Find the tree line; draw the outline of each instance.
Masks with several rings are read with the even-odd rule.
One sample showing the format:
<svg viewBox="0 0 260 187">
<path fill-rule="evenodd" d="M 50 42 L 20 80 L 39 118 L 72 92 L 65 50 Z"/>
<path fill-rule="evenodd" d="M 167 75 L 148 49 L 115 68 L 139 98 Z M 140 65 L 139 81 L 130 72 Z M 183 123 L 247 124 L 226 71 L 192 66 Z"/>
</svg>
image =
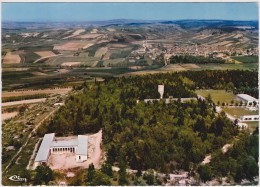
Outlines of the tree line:
<svg viewBox="0 0 260 187">
<path fill-rule="evenodd" d="M 175 56 L 171 56 L 170 61 L 171 64 L 183 64 L 181 63 L 188 64 L 207 64 L 211 63 L 218 64 L 224 64 L 225 62 L 225 60 L 221 58 L 206 57 L 202 56 L 183 55 L 177 55 Z"/>
</svg>

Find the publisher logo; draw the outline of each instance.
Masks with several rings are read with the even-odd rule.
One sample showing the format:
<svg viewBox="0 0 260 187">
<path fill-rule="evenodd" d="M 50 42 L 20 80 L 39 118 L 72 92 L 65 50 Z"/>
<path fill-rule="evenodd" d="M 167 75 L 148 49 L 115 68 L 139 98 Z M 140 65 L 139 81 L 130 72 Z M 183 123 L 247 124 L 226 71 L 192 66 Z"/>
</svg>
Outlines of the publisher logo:
<svg viewBox="0 0 260 187">
<path fill-rule="evenodd" d="M 13 181 L 20 182 L 25 182 L 28 180 L 25 178 L 21 178 L 21 177 L 17 175 L 14 175 L 8 178 L 8 179 Z"/>
</svg>

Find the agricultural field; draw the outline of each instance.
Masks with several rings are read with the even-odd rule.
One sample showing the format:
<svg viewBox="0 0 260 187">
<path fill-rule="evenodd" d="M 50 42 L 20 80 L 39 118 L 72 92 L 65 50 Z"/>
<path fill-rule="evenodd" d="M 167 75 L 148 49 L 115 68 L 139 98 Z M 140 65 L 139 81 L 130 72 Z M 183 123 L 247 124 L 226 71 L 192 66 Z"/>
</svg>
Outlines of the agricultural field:
<svg viewBox="0 0 260 187">
<path fill-rule="evenodd" d="M 39 51 L 34 53 L 36 53 L 36 54 L 42 57 L 53 56 L 57 55 L 51 51 Z"/>
<path fill-rule="evenodd" d="M 258 63 L 259 61 L 259 60 L 258 56 L 235 56 L 231 57 L 231 58 L 237 61 L 239 61 L 243 63 Z"/>
<path fill-rule="evenodd" d="M 2 92 L 2 98 L 15 97 L 20 96 L 24 96 L 40 94 L 65 94 L 72 90 L 73 89 L 69 87 L 67 88 L 50 89 L 31 90 L 16 91 L 10 92 Z"/>
<path fill-rule="evenodd" d="M 80 42 L 75 41 L 71 42 L 68 42 L 60 45 L 56 45 L 54 46 L 54 50 L 63 51 L 76 51 L 81 48 L 84 48 L 84 46 L 88 45 L 87 42 Z"/>
<path fill-rule="evenodd" d="M 4 64 L 17 64 L 21 63 L 21 59 L 20 54 L 22 53 L 18 51 L 16 52 L 6 52 L 8 53 L 4 56 L 3 61 Z"/>
</svg>

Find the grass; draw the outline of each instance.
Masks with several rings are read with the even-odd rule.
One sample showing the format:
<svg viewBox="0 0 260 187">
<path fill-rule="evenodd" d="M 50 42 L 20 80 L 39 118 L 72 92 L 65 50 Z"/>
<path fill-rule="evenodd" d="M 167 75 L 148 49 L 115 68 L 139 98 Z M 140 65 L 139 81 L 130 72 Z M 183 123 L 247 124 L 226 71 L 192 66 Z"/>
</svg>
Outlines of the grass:
<svg viewBox="0 0 260 187">
<path fill-rule="evenodd" d="M 33 52 L 26 52 L 23 56 L 25 59 L 25 63 L 32 63 L 36 60 L 40 58 L 41 58 L 41 57 Z"/>
<path fill-rule="evenodd" d="M 238 118 L 243 115 L 257 115 L 258 113 L 258 111 L 251 111 L 244 108 L 236 107 L 231 107 L 233 108 L 227 107 L 229 108 L 225 107 L 222 109 L 229 114 L 237 118 Z"/>
<path fill-rule="evenodd" d="M 208 89 L 210 90 L 196 90 L 196 93 L 201 96 L 206 97 L 210 94 L 214 103 L 215 103 L 216 105 L 219 100 L 220 104 L 224 103 L 222 102 L 229 103 L 233 100 L 235 101 L 236 100 L 236 96 L 231 92 L 227 92 L 224 90 L 214 90 Z"/>
<path fill-rule="evenodd" d="M 233 56 L 235 57 L 230 57 L 233 59 L 239 61 L 243 63 L 258 63 L 259 57 L 257 56 Z"/>
<path fill-rule="evenodd" d="M 255 122 L 246 122 L 244 123 L 248 124 L 248 128 L 250 132 L 253 132 L 258 126 L 259 128 L 259 122 L 257 121 L 253 121 Z"/>
<path fill-rule="evenodd" d="M 233 64 L 229 63 L 229 64 L 202 64 L 198 65 L 202 68 L 194 69 L 195 70 L 233 70 L 231 69 L 247 70 L 258 69 L 258 62 L 256 63 L 249 63 Z"/>
</svg>

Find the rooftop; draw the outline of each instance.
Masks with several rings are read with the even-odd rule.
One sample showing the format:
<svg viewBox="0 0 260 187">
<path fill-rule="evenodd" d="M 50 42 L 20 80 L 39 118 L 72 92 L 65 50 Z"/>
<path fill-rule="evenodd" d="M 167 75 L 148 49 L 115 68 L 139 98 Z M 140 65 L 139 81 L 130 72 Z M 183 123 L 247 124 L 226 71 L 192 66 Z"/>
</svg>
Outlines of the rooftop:
<svg viewBox="0 0 260 187">
<path fill-rule="evenodd" d="M 49 149 L 52 142 L 55 136 L 55 134 L 53 133 L 49 134 L 45 134 L 44 138 L 43 139 L 40 147 L 39 150 L 35 159 L 36 162 L 43 161 L 47 161 L 49 154 Z"/>
<path fill-rule="evenodd" d="M 88 149 L 88 137 L 83 135 L 79 135 L 78 138 L 78 147 L 76 151 L 76 154 L 79 155 L 86 155 L 87 157 Z"/>
<path fill-rule="evenodd" d="M 248 101 L 257 101 L 259 100 L 247 94 L 238 94 L 237 96 L 242 99 Z"/>
<path fill-rule="evenodd" d="M 79 137 L 74 137 L 76 138 L 65 140 L 67 139 L 58 140 L 56 139 L 55 141 L 55 133 L 50 133 L 52 134 L 45 134 L 44 136 L 41 144 L 39 150 L 35 159 L 35 162 L 47 161 L 48 160 L 49 152 L 50 148 L 57 147 L 73 147 L 77 146 L 76 150 L 76 154 L 81 155 L 86 155 L 87 157 L 88 149 L 88 136 L 80 135 L 77 136 Z"/>
<path fill-rule="evenodd" d="M 78 144 L 78 140 L 76 139 L 73 139 L 69 140 L 55 140 L 51 142 L 50 147 L 62 147 L 73 146 L 77 146 Z"/>
</svg>

